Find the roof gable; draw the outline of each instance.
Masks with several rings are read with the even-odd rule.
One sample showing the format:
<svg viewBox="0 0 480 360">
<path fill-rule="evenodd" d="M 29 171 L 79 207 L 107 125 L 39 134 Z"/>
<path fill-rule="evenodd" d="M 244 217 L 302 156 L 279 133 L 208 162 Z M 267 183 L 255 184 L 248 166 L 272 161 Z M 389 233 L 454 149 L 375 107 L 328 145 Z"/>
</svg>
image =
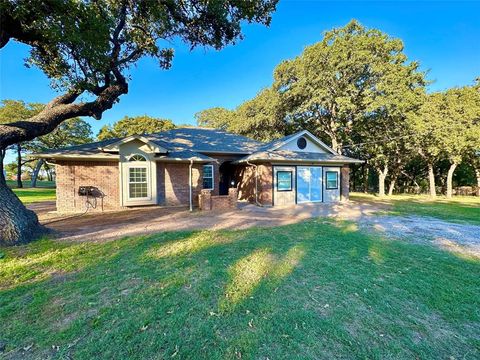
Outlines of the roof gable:
<svg viewBox="0 0 480 360">
<path fill-rule="evenodd" d="M 271 142 L 262 147 L 261 150 L 266 151 L 273 151 L 283 149 L 288 150 L 292 150 L 297 149 L 294 151 L 303 151 L 297 148 L 296 143 L 297 139 L 301 137 L 305 137 L 306 139 L 310 140 L 312 144 L 316 146 L 325 152 L 330 154 L 337 155 L 337 154 L 334 150 L 319 139 L 307 130 L 304 130 L 285 137 Z M 311 152 L 311 148 L 303 150 L 306 152 Z M 295 147 L 290 146 L 291 144 L 295 144 Z"/>
<path fill-rule="evenodd" d="M 102 151 L 109 152 L 118 152 L 121 146 L 129 143 L 135 141 L 140 141 L 147 145 L 153 153 L 167 153 L 168 149 L 156 143 L 147 137 L 142 135 L 132 135 L 100 148 Z"/>
</svg>

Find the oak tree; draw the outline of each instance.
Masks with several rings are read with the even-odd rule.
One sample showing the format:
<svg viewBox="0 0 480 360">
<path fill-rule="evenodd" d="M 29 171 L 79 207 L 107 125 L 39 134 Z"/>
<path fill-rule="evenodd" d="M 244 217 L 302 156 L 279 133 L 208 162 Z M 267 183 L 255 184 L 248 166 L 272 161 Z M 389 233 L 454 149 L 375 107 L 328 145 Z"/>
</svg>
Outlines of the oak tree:
<svg viewBox="0 0 480 360">
<path fill-rule="evenodd" d="M 98 140 L 126 137 L 132 135 L 137 135 L 153 133 L 174 129 L 175 125 L 171 120 L 167 119 L 152 118 L 146 115 L 133 117 L 126 116 L 113 124 L 114 125 L 106 125 L 101 128 L 97 136 Z"/>
<path fill-rule="evenodd" d="M 129 70 L 141 57 L 148 56 L 157 59 L 161 68 L 168 69 L 171 65 L 174 50 L 169 46 L 173 40 L 179 39 L 192 47 L 207 46 L 219 49 L 242 38 L 241 27 L 243 22 L 256 22 L 269 25 L 277 0 L 256 0 L 246 1 L 218 0 L 210 1 L 188 0 L 180 2 L 169 0 L 150 1 L 146 0 L 101 0 L 93 1 L 79 0 L 69 1 L 47 0 L 0 0 L 0 49 L 13 39 L 30 47 L 30 54 L 26 65 L 39 67 L 52 81 L 52 85 L 62 93 L 48 103 L 42 111 L 28 119 L 0 125 L 0 151 L 16 143 L 32 140 L 37 137 L 48 134 L 64 121 L 73 117 L 86 116 L 101 119 L 103 112 L 111 108 L 121 96 L 128 93 Z M 11 244 L 28 241 L 37 236 L 41 229 L 34 213 L 27 210 L 7 186 L 1 173 L 0 178 L 0 242 Z"/>
</svg>

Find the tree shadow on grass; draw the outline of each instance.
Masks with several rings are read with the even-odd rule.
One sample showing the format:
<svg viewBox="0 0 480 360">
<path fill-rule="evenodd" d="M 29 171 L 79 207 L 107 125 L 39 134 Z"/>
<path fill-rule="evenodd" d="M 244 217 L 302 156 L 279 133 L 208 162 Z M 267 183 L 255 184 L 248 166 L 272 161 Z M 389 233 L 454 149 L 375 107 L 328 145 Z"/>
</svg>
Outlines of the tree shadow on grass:
<svg viewBox="0 0 480 360">
<path fill-rule="evenodd" d="M 286 358 L 294 355 L 300 358 L 365 357 L 404 357 L 413 355 L 428 358 L 476 351 L 472 340 L 479 329 L 478 307 L 479 263 L 463 260 L 431 247 L 389 241 L 360 233 L 353 223 L 313 220 L 293 225 L 265 229 L 257 228 L 244 231 L 191 231 L 164 233 L 153 236 L 129 238 L 79 249 L 73 244 L 68 256 L 60 251 L 61 266 L 43 253 L 42 271 L 60 268 L 72 276 L 55 276 L 13 286 L 0 292 L 0 320 L 7 325 L 1 334 L 7 341 L 10 357 L 141 358 L 255 358 Z M 87 260 L 73 268 L 77 256 Z M 28 352 L 21 349 L 34 344 Z"/>
</svg>

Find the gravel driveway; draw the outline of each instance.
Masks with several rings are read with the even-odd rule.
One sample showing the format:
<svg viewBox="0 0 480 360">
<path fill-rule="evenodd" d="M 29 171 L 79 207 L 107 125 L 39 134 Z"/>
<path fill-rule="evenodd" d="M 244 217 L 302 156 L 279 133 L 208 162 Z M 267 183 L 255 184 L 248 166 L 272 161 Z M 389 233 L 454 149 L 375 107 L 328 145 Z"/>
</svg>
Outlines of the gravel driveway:
<svg viewBox="0 0 480 360">
<path fill-rule="evenodd" d="M 406 240 L 421 243 L 430 243 L 445 249 L 471 255 L 480 258 L 480 226 L 475 225 L 455 223 L 430 217 L 412 216 L 399 216 L 377 215 L 378 216 L 363 217 L 359 222 L 359 227 L 364 230 L 377 233 L 381 233 L 390 238 Z"/>
</svg>

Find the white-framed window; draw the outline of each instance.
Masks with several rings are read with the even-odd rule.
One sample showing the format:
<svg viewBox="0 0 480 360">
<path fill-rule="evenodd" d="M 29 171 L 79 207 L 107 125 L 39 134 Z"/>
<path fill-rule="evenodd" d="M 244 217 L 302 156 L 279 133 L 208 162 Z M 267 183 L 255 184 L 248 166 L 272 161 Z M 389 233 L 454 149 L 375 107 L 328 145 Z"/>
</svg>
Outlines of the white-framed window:
<svg viewBox="0 0 480 360">
<path fill-rule="evenodd" d="M 333 190 L 338 189 L 338 172 L 336 171 L 326 171 L 326 189 L 329 190 Z"/>
<path fill-rule="evenodd" d="M 213 165 L 204 165 L 203 168 L 203 189 L 207 189 L 212 190 L 214 189 L 214 172 Z"/>
<path fill-rule="evenodd" d="M 128 161 L 132 162 L 137 161 L 147 161 L 145 157 L 142 155 L 138 154 L 135 154 L 131 155 L 128 159 Z"/>
<path fill-rule="evenodd" d="M 129 198 L 132 199 L 141 199 L 148 198 L 148 189 L 147 168 L 145 167 L 130 167 L 128 172 L 129 180 L 128 184 Z"/>
<path fill-rule="evenodd" d="M 277 191 L 292 191 L 292 186 L 293 172 L 291 171 L 277 171 Z"/>
</svg>

